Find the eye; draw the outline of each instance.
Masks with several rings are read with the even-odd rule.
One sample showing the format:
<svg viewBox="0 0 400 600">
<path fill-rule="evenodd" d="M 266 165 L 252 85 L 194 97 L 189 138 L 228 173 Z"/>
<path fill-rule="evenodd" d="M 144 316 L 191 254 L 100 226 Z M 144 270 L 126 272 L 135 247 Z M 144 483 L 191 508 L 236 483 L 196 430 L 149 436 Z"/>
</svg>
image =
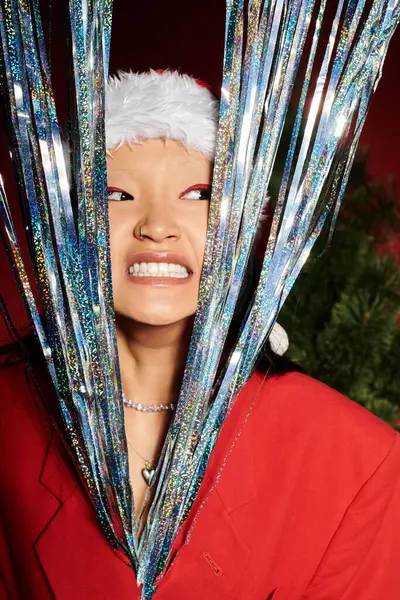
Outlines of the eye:
<svg viewBox="0 0 400 600">
<path fill-rule="evenodd" d="M 109 187 L 108 190 L 108 200 L 111 201 L 119 201 L 134 200 L 133 196 L 126 192 L 118 188 L 113 187 Z"/>
<path fill-rule="evenodd" d="M 192 186 L 181 193 L 180 198 L 192 200 L 210 200 L 211 196 L 211 186 L 207 184 L 197 184 Z"/>
</svg>

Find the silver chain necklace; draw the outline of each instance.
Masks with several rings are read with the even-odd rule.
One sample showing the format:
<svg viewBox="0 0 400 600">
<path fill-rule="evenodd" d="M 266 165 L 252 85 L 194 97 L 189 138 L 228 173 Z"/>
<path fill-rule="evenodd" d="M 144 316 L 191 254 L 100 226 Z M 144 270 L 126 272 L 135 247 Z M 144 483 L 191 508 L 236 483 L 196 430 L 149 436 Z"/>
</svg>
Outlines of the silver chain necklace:
<svg viewBox="0 0 400 600">
<path fill-rule="evenodd" d="M 128 446 L 145 462 L 145 467 L 141 469 L 141 473 L 144 480 L 149 487 L 153 480 L 155 474 L 156 468 L 152 468 L 153 462 L 160 457 L 161 453 L 151 459 L 147 459 L 140 454 L 133 446 L 128 440 Z"/>
<path fill-rule="evenodd" d="M 132 408 L 140 412 L 150 412 L 173 411 L 175 407 L 174 402 L 167 405 L 160 404 L 146 405 L 126 399 L 123 393 L 122 397 L 124 405 L 130 408 Z M 152 468 L 152 465 L 155 460 L 159 458 L 160 454 L 150 459 L 147 459 L 140 454 L 129 441 L 128 444 L 132 449 L 145 463 L 145 467 L 141 471 L 142 476 L 148 486 L 150 486 L 154 478 L 156 468 Z"/>
</svg>

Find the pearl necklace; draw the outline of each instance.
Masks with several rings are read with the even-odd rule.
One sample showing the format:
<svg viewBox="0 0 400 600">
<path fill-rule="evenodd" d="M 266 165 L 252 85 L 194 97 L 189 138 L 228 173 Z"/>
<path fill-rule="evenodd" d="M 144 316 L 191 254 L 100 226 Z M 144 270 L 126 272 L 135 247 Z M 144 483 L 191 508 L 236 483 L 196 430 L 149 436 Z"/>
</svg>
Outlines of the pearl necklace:
<svg viewBox="0 0 400 600">
<path fill-rule="evenodd" d="M 161 404 L 145 405 L 126 399 L 123 394 L 123 402 L 125 406 L 129 407 L 141 412 L 152 412 L 169 411 L 167 410 L 173 411 L 175 407 L 175 403 L 171 403 L 166 405 Z"/>
</svg>

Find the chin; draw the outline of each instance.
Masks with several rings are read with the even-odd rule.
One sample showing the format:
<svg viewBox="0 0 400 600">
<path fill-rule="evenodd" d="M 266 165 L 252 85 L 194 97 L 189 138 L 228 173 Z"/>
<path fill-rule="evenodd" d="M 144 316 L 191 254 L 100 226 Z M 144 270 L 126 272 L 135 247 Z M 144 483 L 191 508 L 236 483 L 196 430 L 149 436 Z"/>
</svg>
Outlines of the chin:
<svg viewBox="0 0 400 600">
<path fill-rule="evenodd" d="M 164 314 L 160 311 L 140 310 L 131 310 L 127 311 L 119 310 L 116 306 L 116 319 L 120 321 L 124 321 L 127 325 L 128 321 L 132 326 L 139 325 L 144 325 L 156 327 L 165 326 L 181 323 L 189 320 L 193 320 L 196 309 L 187 311 L 170 311 Z"/>
</svg>

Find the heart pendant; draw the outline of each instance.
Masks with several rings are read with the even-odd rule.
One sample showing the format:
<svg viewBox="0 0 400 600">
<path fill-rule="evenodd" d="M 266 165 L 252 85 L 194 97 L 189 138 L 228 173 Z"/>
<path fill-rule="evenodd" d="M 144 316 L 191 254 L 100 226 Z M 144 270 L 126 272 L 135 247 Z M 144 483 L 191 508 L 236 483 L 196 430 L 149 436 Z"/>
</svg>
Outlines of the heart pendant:
<svg viewBox="0 0 400 600">
<path fill-rule="evenodd" d="M 144 479 L 147 485 L 150 486 L 154 477 L 155 473 L 155 469 L 153 469 L 143 468 L 141 472 Z"/>
</svg>

